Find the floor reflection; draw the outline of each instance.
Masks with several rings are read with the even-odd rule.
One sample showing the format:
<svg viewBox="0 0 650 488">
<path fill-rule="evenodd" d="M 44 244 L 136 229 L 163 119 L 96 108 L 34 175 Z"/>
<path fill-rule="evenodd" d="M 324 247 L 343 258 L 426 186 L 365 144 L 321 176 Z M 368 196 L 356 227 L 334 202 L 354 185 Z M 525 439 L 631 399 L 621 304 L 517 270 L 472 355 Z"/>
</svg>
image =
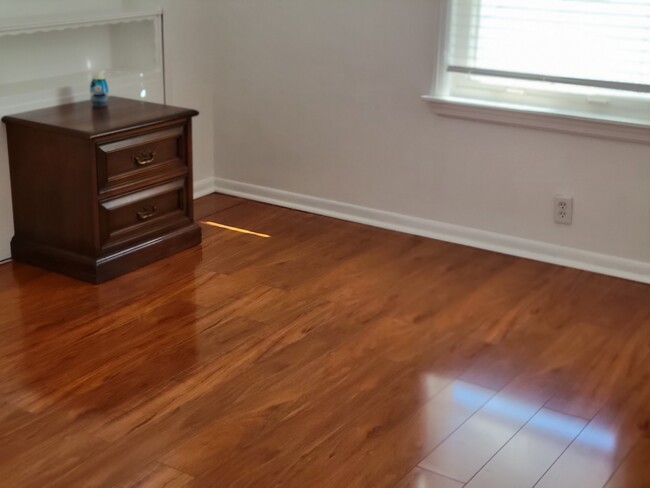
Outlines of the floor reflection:
<svg viewBox="0 0 650 488">
<path fill-rule="evenodd" d="M 483 409 L 489 412 L 495 422 L 510 422 L 514 420 L 530 421 L 530 404 L 508 396 L 504 395 L 495 397 L 493 401 L 487 404 Z M 607 452 L 613 452 L 617 447 L 616 437 L 612 431 L 592 424 L 589 429 L 580 438 L 580 442 L 591 447 Z M 562 436 L 573 435 L 576 418 L 564 415 L 553 416 L 547 416 L 537 421 L 535 425 L 537 429 L 543 430 L 547 434 Z M 476 404 L 482 397 L 473 385 L 464 382 L 456 381 L 451 385 L 454 396 L 458 403 L 470 406 Z"/>
<path fill-rule="evenodd" d="M 494 391 L 464 381 L 454 380 L 435 375 L 426 375 L 422 380 L 423 388 L 429 400 L 423 412 L 426 440 L 423 444 L 423 459 L 419 466 L 426 471 L 471 488 L 486 486 L 506 486 L 512 488 L 533 486 L 566 450 L 571 444 L 587 450 L 602 462 L 613 463 L 617 445 L 616 432 L 601 425 L 545 408 L 547 397 L 528 394 L 524 388 L 519 395 L 512 391 Z"/>
<path fill-rule="evenodd" d="M 257 237 L 266 238 L 270 238 L 271 236 L 267 234 L 260 233 L 249 230 L 236 227 L 230 226 L 223 224 L 210 221 L 201 221 L 202 224 L 231 231 L 243 234 L 252 235 Z"/>
<path fill-rule="evenodd" d="M 53 405 L 63 406 L 74 416 L 99 413 L 138 401 L 149 392 L 159 389 L 195 363 L 197 355 L 195 288 L 188 285 L 170 301 L 151 294 L 151 300 L 127 302 L 116 308 L 106 309 L 114 290 L 125 287 L 116 280 L 100 288 L 55 276 L 61 282 L 64 293 L 49 301 L 47 296 L 32 292 L 19 298 L 22 339 L 18 353 L 10 359 L 14 372 L 9 381 L 2 385 L 3 393 L 17 404 L 31 411 L 40 411 Z M 67 287 L 73 287 L 77 296 L 84 297 L 75 309 L 62 298 Z"/>
</svg>

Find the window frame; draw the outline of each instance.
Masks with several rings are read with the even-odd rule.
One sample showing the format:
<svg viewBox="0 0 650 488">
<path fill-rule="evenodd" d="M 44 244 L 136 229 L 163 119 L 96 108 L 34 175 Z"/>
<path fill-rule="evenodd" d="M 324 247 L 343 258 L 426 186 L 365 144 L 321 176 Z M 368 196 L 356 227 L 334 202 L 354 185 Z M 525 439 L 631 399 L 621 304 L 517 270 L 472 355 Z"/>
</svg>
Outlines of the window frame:
<svg viewBox="0 0 650 488">
<path fill-rule="evenodd" d="M 452 75 L 448 71 L 450 54 L 446 47 L 451 38 L 452 18 L 452 0 L 440 0 L 438 16 L 438 47 L 433 79 L 430 93 L 421 97 L 433 104 L 434 110 L 441 116 L 501 124 L 595 137 L 613 140 L 646 144 L 650 145 L 650 123 L 636 119 L 584 111 L 558 106 L 532 106 L 514 103 L 505 96 L 500 102 L 496 96 L 491 99 L 458 97 L 450 95 L 450 84 Z M 475 8 L 480 8 L 480 0 L 474 0 Z M 554 98 L 560 99 L 563 95 L 559 93 Z"/>
</svg>

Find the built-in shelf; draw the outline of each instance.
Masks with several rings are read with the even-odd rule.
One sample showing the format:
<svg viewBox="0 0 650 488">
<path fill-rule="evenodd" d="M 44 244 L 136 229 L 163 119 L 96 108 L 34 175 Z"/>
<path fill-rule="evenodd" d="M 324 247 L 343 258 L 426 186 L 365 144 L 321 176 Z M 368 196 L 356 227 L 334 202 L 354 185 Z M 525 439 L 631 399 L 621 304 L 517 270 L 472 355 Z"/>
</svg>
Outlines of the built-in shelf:
<svg viewBox="0 0 650 488">
<path fill-rule="evenodd" d="M 162 26 L 162 10 L 146 11 L 115 11 L 87 12 L 44 17 L 34 16 L 0 20 L 0 115 L 86 99 L 89 95 L 89 84 L 93 72 L 105 71 L 111 94 L 134 99 L 141 98 L 159 103 L 165 101 Z"/>
<path fill-rule="evenodd" d="M 146 11 L 112 11 L 67 13 L 56 15 L 0 18 L 0 36 L 10 35 L 31 34 L 38 32 L 44 32 L 105 25 L 112 24 L 121 24 L 139 21 L 149 21 L 161 15 L 162 11 L 158 9 Z"/>
<path fill-rule="evenodd" d="M 5 114 L 83 100 L 90 97 L 88 88 L 91 80 L 91 74 L 87 72 L 79 72 L 52 77 L 0 85 L 0 113 Z M 163 75 L 161 70 L 153 70 L 141 72 L 131 71 L 116 71 L 106 70 L 106 76 L 110 83 L 110 95 L 135 99 L 140 98 L 148 101 L 163 102 L 165 98 L 164 93 Z"/>
</svg>

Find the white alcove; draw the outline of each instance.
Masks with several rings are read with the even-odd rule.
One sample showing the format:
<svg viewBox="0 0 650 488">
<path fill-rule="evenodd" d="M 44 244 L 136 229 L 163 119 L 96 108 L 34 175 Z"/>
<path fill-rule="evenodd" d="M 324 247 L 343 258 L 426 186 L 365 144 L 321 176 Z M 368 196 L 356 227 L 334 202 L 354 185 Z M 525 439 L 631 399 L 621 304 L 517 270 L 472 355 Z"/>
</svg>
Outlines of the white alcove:
<svg viewBox="0 0 650 488">
<path fill-rule="evenodd" d="M 89 85 L 93 72 L 105 71 L 111 94 L 131 98 L 139 98 L 164 103 L 163 49 L 162 42 L 162 13 L 158 12 L 122 12 L 78 15 L 68 14 L 64 17 L 41 19 L 34 17 L 18 19 L 3 19 L 0 25 L 0 112 L 5 113 L 84 99 L 89 97 Z"/>
<path fill-rule="evenodd" d="M 104 70 L 111 95 L 163 103 L 165 99 L 163 52 L 163 16 L 160 9 L 148 11 L 130 11 L 64 12 L 59 15 L 10 17 L 0 17 L 0 116 L 72 102 L 89 99 L 92 72 Z M 6 134 L 3 127 L 0 131 L 0 261 L 10 257 L 9 243 L 13 233 L 13 225 L 6 141 Z"/>
</svg>

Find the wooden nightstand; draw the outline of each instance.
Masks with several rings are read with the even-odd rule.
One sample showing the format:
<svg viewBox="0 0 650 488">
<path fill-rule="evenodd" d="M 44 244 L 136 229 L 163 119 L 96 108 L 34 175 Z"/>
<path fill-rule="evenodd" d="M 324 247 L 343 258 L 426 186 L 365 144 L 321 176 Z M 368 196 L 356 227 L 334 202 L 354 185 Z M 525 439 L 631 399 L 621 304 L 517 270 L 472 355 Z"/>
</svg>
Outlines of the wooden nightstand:
<svg viewBox="0 0 650 488">
<path fill-rule="evenodd" d="M 106 108 L 94 108 L 90 102 L 75 103 L 4 117 L 7 130 L 15 233 L 11 246 L 14 259 L 95 283 L 100 283 L 201 242 L 201 230 L 193 221 L 191 119 L 198 111 L 113 97 Z"/>
</svg>

